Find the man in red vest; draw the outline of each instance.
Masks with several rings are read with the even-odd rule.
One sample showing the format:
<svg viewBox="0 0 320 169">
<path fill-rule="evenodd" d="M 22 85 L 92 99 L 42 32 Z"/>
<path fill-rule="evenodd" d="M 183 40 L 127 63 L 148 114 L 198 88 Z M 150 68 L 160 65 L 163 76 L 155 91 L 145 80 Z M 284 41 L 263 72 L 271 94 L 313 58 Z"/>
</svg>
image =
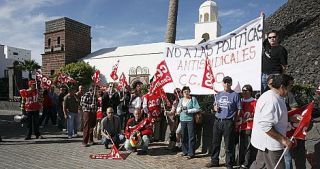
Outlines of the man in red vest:
<svg viewBox="0 0 320 169">
<path fill-rule="evenodd" d="M 27 136 L 26 134 L 25 140 L 29 140 L 31 139 L 32 131 L 32 127 L 37 140 L 38 138 L 42 139 L 44 138 L 40 135 L 39 128 L 39 110 L 41 109 L 41 105 L 38 99 L 39 98 L 39 94 L 37 89 L 36 88 L 36 81 L 34 80 L 29 80 L 28 85 L 29 85 L 29 89 L 25 90 L 26 89 L 20 90 L 20 92 L 22 99 L 22 109 L 26 112 L 27 120 Z"/>
</svg>

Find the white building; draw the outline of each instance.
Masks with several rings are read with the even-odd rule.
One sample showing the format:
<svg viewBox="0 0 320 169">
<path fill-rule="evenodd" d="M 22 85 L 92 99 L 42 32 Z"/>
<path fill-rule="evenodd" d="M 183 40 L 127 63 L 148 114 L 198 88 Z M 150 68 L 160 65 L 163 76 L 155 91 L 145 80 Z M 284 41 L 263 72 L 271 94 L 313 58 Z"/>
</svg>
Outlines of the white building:
<svg viewBox="0 0 320 169">
<path fill-rule="evenodd" d="M 129 80 L 129 83 L 133 83 L 134 81 L 139 80 L 144 83 L 148 83 L 149 78 L 154 74 L 157 64 L 162 60 L 162 56 L 164 48 L 164 42 L 160 42 L 158 43 L 144 44 L 131 46 L 127 46 L 108 48 L 101 49 L 90 54 L 81 60 L 83 60 L 96 68 L 100 70 L 101 74 L 105 76 L 105 77 L 108 82 L 112 81 L 109 75 L 110 75 L 113 66 L 119 59 L 118 76 L 123 72 Z M 197 23 L 195 23 L 195 35 L 194 39 L 180 40 L 175 42 L 178 45 L 196 45 L 205 40 L 208 41 L 220 36 L 220 25 L 218 19 L 218 11 L 217 6 L 215 2 L 211 0 L 206 0 L 199 8 L 199 19 Z"/>
<path fill-rule="evenodd" d="M 29 50 L 18 48 L 8 46 L 0 44 L 0 78 L 8 77 L 8 66 L 12 66 L 14 61 L 19 61 L 23 62 L 25 60 L 30 60 L 31 58 L 31 50 Z M 23 72 L 23 77 L 27 78 L 28 77 L 28 73 L 27 72 Z"/>
</svg>

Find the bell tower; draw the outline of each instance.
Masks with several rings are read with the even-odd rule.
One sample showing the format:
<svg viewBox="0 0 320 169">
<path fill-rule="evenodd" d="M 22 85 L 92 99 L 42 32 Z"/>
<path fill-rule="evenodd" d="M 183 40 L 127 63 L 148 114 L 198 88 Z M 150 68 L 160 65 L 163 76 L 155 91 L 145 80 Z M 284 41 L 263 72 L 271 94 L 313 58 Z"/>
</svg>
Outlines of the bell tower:
<svg viewBox="0 0 320 169">
<path fill-rule="evenodd" d="M 44 54 L 42 54 L 42 70 L 43 74 L 50 76 L 54 74 L 59 72 L 60 67 L 70 63 L 75 62 L 79 59 L 91 53 L 91 27 L 87 25 L 71 19 L 66 17 L 65 17 L 45 22 L 45 31 Z"/>
<path fill-rule="evenodd" d="M 211 0 L 208 0 L 201 4 L 201 6 L 199 8 L 199 18 L 198 23 L 195 23 L 195 38 L 197 42 L 205 41 L 211 40 L 217 38 L 219 35 L 220 37 L 220 31 L 221 27 L 219 22 L 218 21 L 218 11 L 217 6 L 215 2 Z"/>
</svg>

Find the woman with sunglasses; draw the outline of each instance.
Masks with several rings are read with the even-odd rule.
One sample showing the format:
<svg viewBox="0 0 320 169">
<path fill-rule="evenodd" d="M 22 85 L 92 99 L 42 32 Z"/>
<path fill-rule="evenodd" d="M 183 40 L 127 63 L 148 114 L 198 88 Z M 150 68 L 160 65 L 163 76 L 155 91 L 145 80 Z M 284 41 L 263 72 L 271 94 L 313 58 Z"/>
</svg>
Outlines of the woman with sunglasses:
<svg viewBox="0 0 320 169">
<path fill-rule="evenodd" d="M 250 143 L 251 139 L 251 135 L 253 123 L 254 112 L 256 104 L 256 99 L 253 98 L 252 95 L 253 90 L 251 85 L 248 84 L 243 86 L 242 91 L 242 98 L 241 102 L 242 106 L 242 110 L 239 116 L 239 120 L 237 124 L 237 128 L 239 129 L 240 146 L 239 151 L 239 164 L 241 169 L 251 168 L 250 167 L 255 158 L 257 151 Z"/>
</svg>

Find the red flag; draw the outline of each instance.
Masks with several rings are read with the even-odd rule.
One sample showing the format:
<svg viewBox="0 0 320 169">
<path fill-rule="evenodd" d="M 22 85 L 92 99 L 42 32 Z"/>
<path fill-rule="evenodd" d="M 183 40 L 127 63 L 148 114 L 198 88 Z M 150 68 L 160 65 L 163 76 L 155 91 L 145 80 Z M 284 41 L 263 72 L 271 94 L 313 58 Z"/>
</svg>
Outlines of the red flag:
<svg viewBox="0 0 320 169">
<path fill-rule="evenodd" d="M 78 82 L 71 77 L 67 75 L 65 75 L 61 73 L 59 73 L 57 78 L 55 82 L 58 84 L 65 84 L 72 83 L 76 83 Z"/>
<path fill-rule="evenodd" d="M 128 86 L 128 82 L 127 82 L 125 74 L 122 72 L 121 77 L 120 75 L 119 81 L 118 90 L 122 90 L 122 88 L 125 88 L 123 87 Z"/>
<path fill-rule="evenodd" d="M 119 64 L 119 59 L 116 64 L 112 67 L 112 72 L 111 72 L 110 76 L 115 82 L 118 78 L 117 71 Z"/>
<path fill-rule="evenodd" d="M 41 88 L 45 89 L 49 89 L 51 88 L 52 82 L 49 77 L 48 77 L 44 75 L 43 76 L 40 70 L 37 70 L 36 73 L 36 79 L 40 81 Z"/>
<path fill-rule="evenodd" d="M 167 84 L 168 83 L 173 82 L 172 78 L 166 63 L 164 59 L 163 61 L 160 62 L 157 67 L 156 73 L 155 73 L 153 81 L 151 83 L 150 91 L 153 92 L 161 88 Z"/>
<path fill-rule="evenodd" d="M 294 116 L 301 115 L 301 119 L 299 123 L 300 124 L 290 123 L 289 131 L 287 132 L 287 136 L 290 137 L 292 136 L 293 137 L 297 139 L 302 139 L 304 140 L 306 136 L 306 130 L 308 129 L 311 119 L 311 117 L 314 105 L 314 101 L 313 101 L 307 105 L 290 112 L 289 112 L 288 116 L 290 117 Z"/>
<path fill-rule="evenodd" d="M 162 87 L 160 88 L 157 89 L 159 90 L 154 91 L 154 94 L 159 97 L 161 97 L 162 100 L 165 101 L 167 106 L 171 107 L 171 104 L 165 92 Z"/>
<path fill-rule="evenodd" d="M 203 87 L 211 89 L 213 89 L 213 85 L 215 81 L 213 73 L 211 64 L 210 63 L 210 59 L 209 61 L 208 57 L 206 57 L 205 63 L 204 76 L 203 74 L 202 87 Z"/>
<path fill-rule="evenodd" d="M 100 82 L 100 76 L 99 78 L 100 74 L 100 71 L 98 70 L 96 70 L 92 77 L 92 79 L 95 85 L 96 84 Z"/>
<path fill-rule="evenodd" d="M 92 159 L 109 159 L 118 160 L 122 160 L 126 159 L 126 155 L 124 154 L 120 154 L 119 150 L 117 149 L 115 145 L 113 145 L 111 149 L 111 152 L 107 154 L 100 154 L 90 155 L 89 157 Z"/>
</svg>

